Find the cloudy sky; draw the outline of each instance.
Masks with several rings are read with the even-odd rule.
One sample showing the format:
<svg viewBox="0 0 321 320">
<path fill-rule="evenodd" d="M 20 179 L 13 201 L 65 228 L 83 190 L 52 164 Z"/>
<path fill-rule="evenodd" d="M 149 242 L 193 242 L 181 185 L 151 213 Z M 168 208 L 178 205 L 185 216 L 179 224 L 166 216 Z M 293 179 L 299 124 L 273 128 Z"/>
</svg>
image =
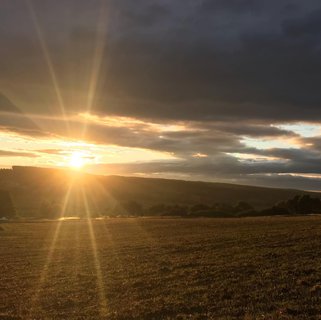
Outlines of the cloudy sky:
<svg viewBox="0 0 321 320">
<path fill-rule="evenodd" d="M 0 167 L 23 165 L 58 167 L 82 164 L 85 170 L 96 173 L 131 175 L 214 181 L 281 187 L 301 188 L 309 190 L 321 190 L 321 2 L 311 0 L 98 0 L 0 0 Z"/>
</svg>

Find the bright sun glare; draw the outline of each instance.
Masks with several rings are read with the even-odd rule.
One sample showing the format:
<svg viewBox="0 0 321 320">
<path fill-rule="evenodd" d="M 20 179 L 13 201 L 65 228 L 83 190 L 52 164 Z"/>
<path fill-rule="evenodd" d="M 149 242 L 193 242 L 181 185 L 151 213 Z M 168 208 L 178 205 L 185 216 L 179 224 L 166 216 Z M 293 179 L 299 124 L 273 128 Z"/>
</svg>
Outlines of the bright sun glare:
<svg viewBox="0 0 321 320">
<path fill-rule="evenodd" d="M 73 152 L 71 155 L 69 162 L 69 166 L 76 169 L 79 169 L 83 167 L 85 163 L 84 155 L 82 153 L 78 152 Z"/>
</svg>

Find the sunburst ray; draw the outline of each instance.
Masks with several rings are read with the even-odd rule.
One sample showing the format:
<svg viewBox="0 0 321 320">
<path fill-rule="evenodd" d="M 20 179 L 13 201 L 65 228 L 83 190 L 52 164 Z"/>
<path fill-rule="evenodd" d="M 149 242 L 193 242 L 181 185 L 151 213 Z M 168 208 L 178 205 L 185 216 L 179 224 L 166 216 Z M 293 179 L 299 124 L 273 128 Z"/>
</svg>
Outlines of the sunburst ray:
<svg viewBox="0 0 321 320">
<path fill-rule="evenodd" d="M 91 241 L 93 260 L 96 273 L 96 283 L 98 290 L 100 306 L 100 314 L 103 318 L 104 317 L 108 314 L 107 302 L 104 285 L 103 279 L 103 275 L 99 256 L 97 246 L 96 238 L 92 223 L 91 213 L 90 210 L 87 197 L 86 192 L 83 188 L 82 190 L 83 194 L 83 199 L 85 206 L 86 214 L 86 218 L 88 226 L 89 234 Z"/>
<path fill-rule="evenodd" d="M 69 123 L 68 119 L 66 115 L 66 110 L 64 101 L 56 72 L 54 66 L 51 55 L 49 50 L 41 27 L 39 21 L 36 11 L 32 2 L 32 0 L 25 0 L 30 13 L 31 18 L 34 25 L 39 43 L 46 63 L 48 68 L 49 73 L 54 89 L 58 103 L 66 128 L 69 134 Z"/>
<path fill-rule="evenodd" d="M 71 181 L 65 196 L 59 220 L 58 221 L 52 238 L 50 247 L 46 258 L 45 263 L 40 274 L 39 280 L 33 295 L 31 298 L 31 304 L 29 317 L 32 318 L 35 312 L 35 310 L 39 301 L 39 296 L 44 283 L 48 275 L 49 269 L 51 265 L 54 254 L 56 248 L 56 244 L 59 237 L 61 226 L 63 219 L 62 219 L 65 215 L 66 210 L 70 197 L 73 185 L 73 179 Z"/>
<path fill-rule="evenodd" d="M 89 85 L 87 98 L 86 113 L 90 113 L 91 112 L 96 95 L 99 80 L 100 76 L 103 59 L 106 45 L 107 25 L 108 21 L 107 17 L 108 13 L 107 8 L 107 0 L 101 0 L 101 5 L 96 31 L 96 35 L 94 53 L 92 63 L 92 68 L 89 79 Z M 88 124 L 88 118 L 84 124 L 82 135 L 83 139 L 86 135 Z"/>
</svg>

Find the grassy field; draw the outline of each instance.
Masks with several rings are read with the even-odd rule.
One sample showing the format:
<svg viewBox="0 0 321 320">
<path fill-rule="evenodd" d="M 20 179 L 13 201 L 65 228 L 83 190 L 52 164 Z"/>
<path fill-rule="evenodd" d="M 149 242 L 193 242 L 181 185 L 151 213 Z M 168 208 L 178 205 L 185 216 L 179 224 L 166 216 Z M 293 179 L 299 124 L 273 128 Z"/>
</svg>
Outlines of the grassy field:
<svg viewBox="0 0 321 320">
<path fill-rule="evenodd" d="M 229 219 L 120 219 L 22 223 L 5 223 L 0 225 L 0 319 L 321 319 L 321 217 L 289 217 Z"/>
</svg>

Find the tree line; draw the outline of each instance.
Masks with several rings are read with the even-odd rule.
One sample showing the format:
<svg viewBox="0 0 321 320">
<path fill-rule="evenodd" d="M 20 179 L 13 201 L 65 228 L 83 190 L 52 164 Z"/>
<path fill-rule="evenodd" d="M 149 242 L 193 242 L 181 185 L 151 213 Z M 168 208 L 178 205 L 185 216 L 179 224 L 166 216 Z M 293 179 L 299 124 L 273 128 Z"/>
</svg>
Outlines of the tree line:
<svg viewBox="0 0 321 320">
<path fill-rule="evenodd" d="M 84 208 L 81 204 L 75 202 L 64 214 L 83 217 L 88 217 L 107 216 L 111 217 L 126 216 L 169 216 L 192 217 L 235 217 L 258 216 L 289 215 L 321 214 L 321 202 L 320 198 L 312 197 L 309 195 L 298 195 L 291 199 L 277 203 L 271 207 L 260 210 L 253 208 L 249 203 L 242 201 L 234 205 L 223 203 L 215 203 L 211 205 L 201 203 L 192 205 L 172 204 L 160 204 L 152 205 L 147 207 L 135 201 L 122 201 L 112 204 L 108 204 L 103 208 L 91 208 L 88 212 L 88 207 Z M 45 199 L 39 203 L 39 207 L 32 217 L 36 218 L 55 219 L 61 217 L 62 213 L 62 205 L 58 202 Z M 14 218 L 16 213 L 12 199 L 8 191 L 0 191 L 0 218 Z"/>
<path fill-rule="evenodd" d="M 178 204 L 161 204 L 155 205 L 145 208 L 140 204 L 134 201 L 131 201 L 123 204 L 118 208 L 111 208 L 104 214 L 109 216 L 116 215 L 153 216 L 174 216 L 197 217 L 235 217 L 258 216 L 289 215 L 321 214 L 321 202 L 320 198 L 312 197 L 309 195 L 298 195 L 291 199 L 277 203 L 271 207 L 259 210 L 255 209 L 252 205 L 246 202 L 242 201 L 234 205 L 223 203 L 214 203 L 213 205 L 201 204 L 201 203 L 189 206 Z"/>
</svg>

